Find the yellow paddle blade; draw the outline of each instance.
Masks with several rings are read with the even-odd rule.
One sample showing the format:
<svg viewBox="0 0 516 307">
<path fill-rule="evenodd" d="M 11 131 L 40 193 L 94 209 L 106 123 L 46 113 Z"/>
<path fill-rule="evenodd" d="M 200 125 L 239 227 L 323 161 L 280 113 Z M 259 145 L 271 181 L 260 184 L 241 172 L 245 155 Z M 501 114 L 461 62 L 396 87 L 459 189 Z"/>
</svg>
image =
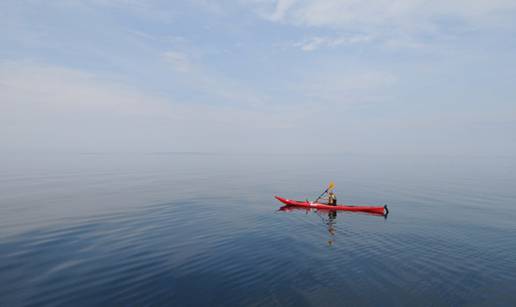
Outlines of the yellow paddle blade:
<svg viewBox="0 0 516 307">
<path fill-rule="evenodd" d="M 328 190 L 334 190 L 332 189 L 336 186 L 335 185 L 333 181 L 331 181 L 328 187 Z"/>
</svg>

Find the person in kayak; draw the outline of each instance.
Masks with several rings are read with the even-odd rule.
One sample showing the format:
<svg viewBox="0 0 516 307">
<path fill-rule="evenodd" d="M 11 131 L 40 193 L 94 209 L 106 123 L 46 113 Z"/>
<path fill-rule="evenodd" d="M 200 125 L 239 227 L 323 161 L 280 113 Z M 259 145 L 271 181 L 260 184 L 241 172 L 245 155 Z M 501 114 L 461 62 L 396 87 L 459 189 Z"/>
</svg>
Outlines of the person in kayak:
<svg viewBox="0 0 516 307">
<path fill-rule="evenodd" d="M 329 191 L 328 196 L 328 205 L 335 206 L 337 205 L 337 200 L 336 196 L 333 191 Z"/>
</svg>

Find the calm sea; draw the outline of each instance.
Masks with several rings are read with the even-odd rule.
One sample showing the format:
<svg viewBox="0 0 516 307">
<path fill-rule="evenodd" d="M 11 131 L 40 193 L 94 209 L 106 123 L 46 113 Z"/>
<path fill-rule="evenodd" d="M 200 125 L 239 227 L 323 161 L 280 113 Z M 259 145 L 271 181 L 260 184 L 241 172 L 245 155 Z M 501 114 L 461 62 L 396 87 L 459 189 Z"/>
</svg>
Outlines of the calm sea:
<svg viewBox="0 0 516 307">
<path fill-rule="evenodd" d="M 0 306 L 342 306 L 346 305 L 393 306 L 459 305 L 516 306 L 516 158 L 325 155 L 245 155 L 160 153 L 156 154 L 133 154 L 3 155 L 0 165 Z M 272 196 L 279 195 L 296 199 L 315 198 L 331 180 L 335 181 L 339 203 L 388 205 L 391 211 L 387 218 L 357 213 L 339 213 L 334 217 L 322 212 L 300 210 L 278 211 L 280 205 Z"/>
</svg>

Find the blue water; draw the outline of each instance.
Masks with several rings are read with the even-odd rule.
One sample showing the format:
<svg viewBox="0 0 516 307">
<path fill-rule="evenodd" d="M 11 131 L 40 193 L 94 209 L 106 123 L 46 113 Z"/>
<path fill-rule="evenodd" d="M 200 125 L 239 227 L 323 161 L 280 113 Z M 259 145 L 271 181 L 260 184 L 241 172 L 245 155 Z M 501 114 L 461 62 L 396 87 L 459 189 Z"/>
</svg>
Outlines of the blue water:
<svg viewBox="0 0 516 307">
<path fill-rule="evenodd" d="M 442 157 L 330 155 L 162 154 L 130 154 L 4 155 L 0 169 L 0 306 L 143 306 L 148 305 L 201 306 L 327 306 L 364 305 L 379 306 L 456 305 L 516 306 L 516 159 L 508 157 Z M 326 212 L 298 210 L 283 213 L 273 195 L 304 199 L 316 197 L 330 180 L 335 180 L 339 202 L 359 204 L 388 204 L 391 212 L 387 218 L 363 214 L 338 212 L 335 218 Z"/>
</svg>

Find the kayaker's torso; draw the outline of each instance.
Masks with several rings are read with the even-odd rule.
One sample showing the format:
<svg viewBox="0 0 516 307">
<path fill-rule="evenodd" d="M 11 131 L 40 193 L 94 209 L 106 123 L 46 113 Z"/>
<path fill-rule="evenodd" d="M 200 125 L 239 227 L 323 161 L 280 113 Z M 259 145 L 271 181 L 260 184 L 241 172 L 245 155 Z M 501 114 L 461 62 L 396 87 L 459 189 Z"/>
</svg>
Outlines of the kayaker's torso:
<svg viewBox="0 0 516 307">
<path fill-rule="evenodd" d="M 328 204 L 334 206 L 338 205 L 337 204 L 337 200 L 336 195 L 332 192 L 331 191 L 328 195 Z"/>
</svg>

